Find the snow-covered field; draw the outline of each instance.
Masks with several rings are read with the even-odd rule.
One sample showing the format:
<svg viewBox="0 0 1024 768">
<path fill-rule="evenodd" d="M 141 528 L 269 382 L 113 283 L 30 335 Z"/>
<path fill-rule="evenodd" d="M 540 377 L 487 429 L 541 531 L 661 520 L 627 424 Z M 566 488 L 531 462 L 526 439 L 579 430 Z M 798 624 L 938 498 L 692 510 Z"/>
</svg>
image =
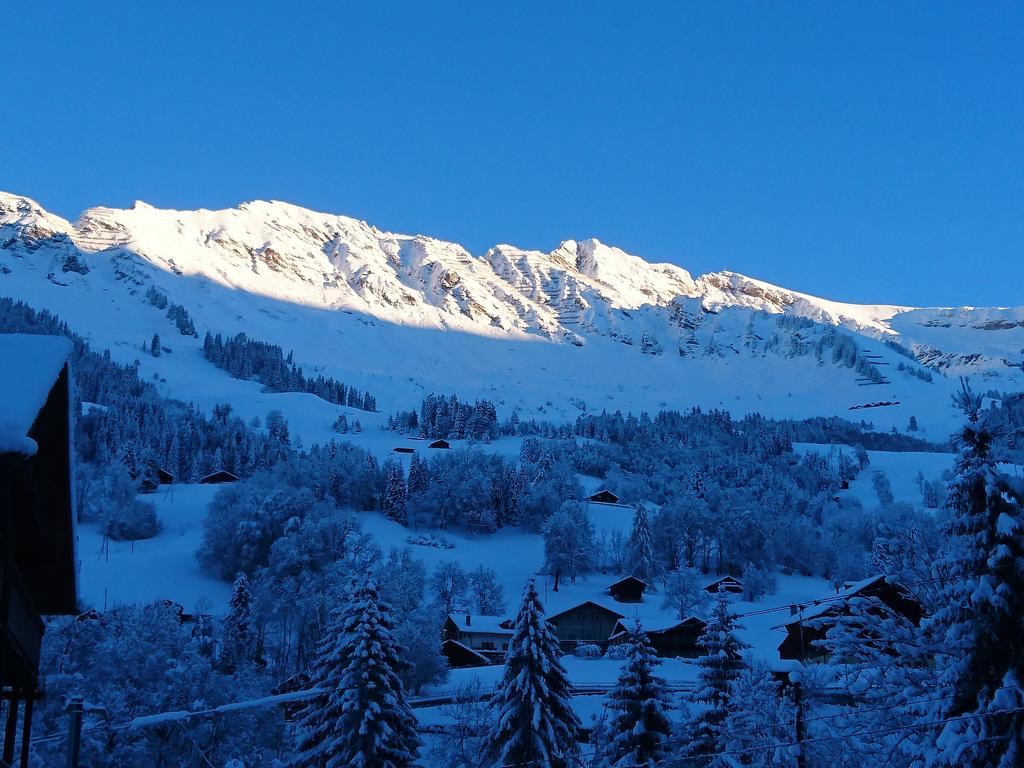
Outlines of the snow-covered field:
<svg viewBox="0 0 1024 768">
<path fill-rule="evenodd" d="M 157 493 L 140 497 L 154 505 L 163 529 L 156 538 L 134 542 L 116 542 L 103 537 L 96 524 L 79 524 L 77 550 L 80 567 L 80 600 L 82 607 L 107 608 L 120 604 L 143 603 L 167 598 L 180 604 L 189 612 L 198 610 L 220 614 L 225 610 L 230 593 L 230 584 L 201 573 L 195 555 L 202 537 L 202 525 L 209 502 L 218 489 L 217 485 L 175 485 L 161 487 Z"/>
</svg>

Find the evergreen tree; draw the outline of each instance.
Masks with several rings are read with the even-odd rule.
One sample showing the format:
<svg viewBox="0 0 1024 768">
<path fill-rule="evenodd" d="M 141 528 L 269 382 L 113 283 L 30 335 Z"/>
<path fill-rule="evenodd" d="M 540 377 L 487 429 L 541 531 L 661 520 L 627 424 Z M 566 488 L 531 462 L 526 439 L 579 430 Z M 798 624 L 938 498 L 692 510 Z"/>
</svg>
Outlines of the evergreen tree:
<svg viewBox="0 0 1024 768">
<path fill-rule="evenodd" d="M 1008 768 L 1024 764 L 1024 636 L 1024 484 L 1000 472 L 991 448 L 994 436 L 989 414 L 981 411 L 981 400 L 964 381 L 954 401 L 965 411 L 967 423 L 955 439 L 960 451 L 956 466 L 956 477 L 948 489 L 947 508 L 952 516 L 947 530 L 951 540 L 947 584 L 929 628 L 943 638 L 951 660 L 943 675 L 943 682 L 951 687 L 952 701 L 939 710 L 943 718 L 957 718 L 943 725 L 930 760 L 933 765 Z"/>
<path fill-rule="evenodd" d="M 161 353 L 161 345 L 160 338 L 158 334 L 154 334 L 151 341 L 149 349 L 150 353 L 154 357 L 159 357 Z"/>
<path fill-rule="evenodd" d="M 348 599 L 332 611 L 318 649 L 313 682 L 326 692 L 322 698 L 311 700 L 304 710 L 299 726 L 298 756 L 292 765 L 307 768 L 405 768 L 414 764 L 418 755 L 419 739 L 415 730 L 415 719 L 407 702 L 400 675 L 405 667 L 402 649 L 394 639 L 390 607 L 379 599 L 376 581 L 367 574 L 362 583 L 352 587 Z"/>
<path fill-rule="evenodd" d="M 418 454 L 414 453 L 411 458 L 407 483 L 408 493 L 410 497 L 414 497 L 424 492 L 427 488 L 429 484 L 429 474 L 425 462 L 420 458 Z"/>
<path fill-rule="evenodd" d="M 238 574 L 232 588 L 228 614 L 224 620 L 223 638 L 220 653 L 220 664 L 226 671 L 232 671 L 239 666 L 254 660 L 255 654 L 255 631 L 252 625 L 253 615 L 253 600 L 249 580 L 243 571 Z"/>
<path fill-rule="evenodd" d="M 406 504 L 407 500 L 407 490 L 403 470 L 400 464 L 395 463 L 387 468 L 385 490 L 383 502 L 383 511 L 385 516 L 390 519 L 403 524 L 407 522 Z"/>
<path fill-rule="evenodd" d="M 543 617 L 544 612 L 532 578 L 526 585 L 507 657 L 504 676 L 492 698 L 493 722 L 484 742 L 484 750 L 489 758 L 503 765 L 528 765 L 543 768 L 566 765 L 578 750 L 576 739 L 580 723 L 571 706 L 571 688 L 566 671 L 559 658 L 560 652 L 557 638 L 552 628 Z"/>
<path fill-rule="evenodd" d="M 635 507 L 633 524 L 627 547 L 627 557 L 626 561 L 627 571 L 632 575 L 646 582 L 649 589 L 653 590 L 657 578 L 661 576 L 664 570 L 654 551 L 653 539 L 649 517 L 645 507 L 641 504 Z"/>
<path fill-rule="evenodd" d="M 672 726 L 666 711 L 672 707 L 664 680 L 653 673 L 659 662 L 638 619 L 630 632 L 627 658 L 614 689 L 610 692 L 608 708 L 612 713 L 610 720 L 603 725 L 603 742 L 599 746 L 599 755 L 594 768 L 630 768 L 655 764 L 667 758 Z"/>
<path fill-rule="evenodd" d="M 710 617 L 698 641 L 702 654 L 699 659 L 698 688 L 694 695 L 695 700 L 703 703 L 707 707 L 691 723 L 687 750 L 690 755 L 704 755 L 724 750 L 724 732 L 723 723 L 732 709 L 732 687 L 746 665 L 740 653 L 748 647 L 736 634 L 736 619 L 731 610 L 727 593 L 721 592 L 718 596 Z"/>
<path fill-rule="evenodd" d="M 724 751 L 738 754 L 728 756 L 727 766 L 752 766 L 758 768 L 790 768 L 795 765 L 796 747 L 786 746 L 792 739 L 795 714 L 793 705 L 788 697 L 780 695 L 779 686 L 773 679 L 771 671 L 766 664 L 742 669 L 731 688 L 732 706 L 722 725 Z"/>
</svg>

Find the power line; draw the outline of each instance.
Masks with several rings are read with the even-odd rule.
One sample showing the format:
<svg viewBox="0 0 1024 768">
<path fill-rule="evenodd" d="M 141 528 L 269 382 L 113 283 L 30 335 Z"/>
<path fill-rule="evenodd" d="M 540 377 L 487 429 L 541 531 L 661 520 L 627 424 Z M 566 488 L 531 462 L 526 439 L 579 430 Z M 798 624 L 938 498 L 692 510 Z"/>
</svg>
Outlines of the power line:
<svg viewBox="0 0 1024 768">
<path fill-rule="evenodd" d="M 847 734 L 840 734 L 766 745 L 759 745 L 742 749 L 726 750 L 698 755 L 680 756 L 642 764 L 620 764 L 617 768 L 650 768 L 654 766 L 665 768 L 697 760 L 705 761 L 711 758 L 742 755 L 762 751 L 770 751 L 817 743 L 842 741 L 876 735 L 887 735 L 945 724 L 958 721 L 973 720 L 1020 712 L 1024 712 L 1024 706 L 968 715 L 963 715 L 906 725 Z M 503 764 L 500 768 L 528 768 L 542 765 L 538 760 Z M 573 756 L 574 761 L 582 767 L 582 757 L 591 757 L 597 754 L 596 749 Z M 724 736 L 734 735 L 727 732 Z M 1002 737 L 996 736 L 985 740 Z"/>
</svg>

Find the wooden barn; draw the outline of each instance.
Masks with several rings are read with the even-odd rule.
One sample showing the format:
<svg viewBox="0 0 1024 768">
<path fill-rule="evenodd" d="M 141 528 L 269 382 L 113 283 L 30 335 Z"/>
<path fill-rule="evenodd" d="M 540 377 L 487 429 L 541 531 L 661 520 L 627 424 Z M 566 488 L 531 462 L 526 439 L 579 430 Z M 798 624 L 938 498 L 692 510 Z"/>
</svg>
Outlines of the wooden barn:
<svg viewBox="0 0 1024 768">
<path fill-rule="evenodd" d="M 924 615 L 923 604 L 909 589 L 883 575 L 878 575 L 853 584 L 842 590 L 835 597 L 831 596 L 797 614 L 787 623 L 779 627 L 787 632 L 786 637 L 779 646 L 780 659 L 822 662 L 828 661 L 830 655 L 826 649 L 815 646 L 815 642 L 825 639 L 828 631 L 835 623 L 836 617 L 850 614 L 849 600 L 853 598 L 873 598 L 904 617 L 915 626 L 919 625 Z"/>
<path fill-rule="evenodd" d="M 620 504 L 620 497 L 611 491 L 606 489 L 602 489 L 588 497 L 586 500 L 593 503 L 612 504 Z"/>
<path fill-rule="evenodd" d="M 393 452 L 404 454 L 412 454 L 416 451 L 414 448 L 401 446 L 393 448 Z"/>
<path fill-rule="evenodd" d="M 742 594 L 744 590 L 744 586 L 741 581 L 731 576 L 725 576 L 704 587 L 706 591 L 713 594 L 721 592 L 736 594 Z"/>
<path fill-rule="evenodd" d="M 697 642 L 707 623 L 695 617 L 689 617 L 683 620 L 673 620 L 655 623 L 643 627 L 657 656 L 672 658 L 696 658 L 702 654 Z M 621 644 L 628 641 L 632 620 L 622 619 L 617 622 L 610 639 L 611 644 Z"/>
<path fill-rule="evenodd" d="M 608 592 L 616 602 L 631 603 L 641 603 L 648 584 L 642 580 L 631 575 L 619 580 L 609 586 Z"/>
<path fill-rule="evenodd" d="M 0 334 L 0 518 L 0 679 L 7 710 L 0 764 L 27 766 L 33 702 L 40 697 L 38 670 L 44 627 L 42 615 L 78 615 L 72 496 L 71 406 L 73 399 L 69 361 L 74 348 L 66 337 Z M 21 705 L 25 707 L 21 714 L 22 748 L 17 758 L 14 753 Z"/>
<path fill-rule="evenodd" d="M 430 443 L 428 447 L 432 449 L 450 449 L 450 445 L 448 441 L 443 439 L 439 439 L 434 441 Z"/>
<path fill-rule="evenodd" d="M 547 617 L 547 621 L 552 625 L 560 643 L 565 647 L 574 646 L 581 641 L 589 643 L 607 643 L 617 622 L 625 616 L 618 612 L 592 601 L 587 601 Z"/>
<path fill-rule="evenodd" d="M 512 619 L 496 616 L 476 615 L 468 614 L 449 614 L 442 628 L 442 639 L 456 641 L 474 651 L 503 653 L 508 650 L 508 646 L 514 631 Z"/>
<path fill-rule="evenodd" d="M 200 481 L 201 484 L 218 484 L 236 482 L 239 480 L 238 476 L 228 471 L 221 469 L 205 476 Z"/>
<path fill-rule="evenodd" d="M 455 669 L 488 666 L 495 662 L 487 656 L 456 640 L 446 638 L 441 644 L 441 652 L 447 660 L 449 668 Z"/>
</svg>

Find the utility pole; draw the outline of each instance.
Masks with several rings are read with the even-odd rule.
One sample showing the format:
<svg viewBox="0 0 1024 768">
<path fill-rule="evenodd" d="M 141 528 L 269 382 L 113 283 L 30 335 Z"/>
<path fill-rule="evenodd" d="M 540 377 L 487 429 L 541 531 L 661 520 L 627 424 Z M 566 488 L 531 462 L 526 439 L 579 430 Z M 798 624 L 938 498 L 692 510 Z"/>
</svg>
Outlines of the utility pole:
<svg viewBox="0 0 1024 768">
<path fill-rule="evenodd" d="M 78 768 L 81 742 L 81 732 L 84 708 L 82 696 L 69 696 L 66 703 L 66 710 L 69 719 L 68 738 L 68 768 Z"/>
<path fill-rule="evenodd" d="M 806 758 L 803 744 L 805 737 L 805 730 L 802 695 L 802 675 L 798 672 L 790 672 L 790 678 L 793 685 L 793 691 L 795 711 L 795 738 L 797 749 L 796 762 L 797 768 L 806 768 Z"/>
</svg>

